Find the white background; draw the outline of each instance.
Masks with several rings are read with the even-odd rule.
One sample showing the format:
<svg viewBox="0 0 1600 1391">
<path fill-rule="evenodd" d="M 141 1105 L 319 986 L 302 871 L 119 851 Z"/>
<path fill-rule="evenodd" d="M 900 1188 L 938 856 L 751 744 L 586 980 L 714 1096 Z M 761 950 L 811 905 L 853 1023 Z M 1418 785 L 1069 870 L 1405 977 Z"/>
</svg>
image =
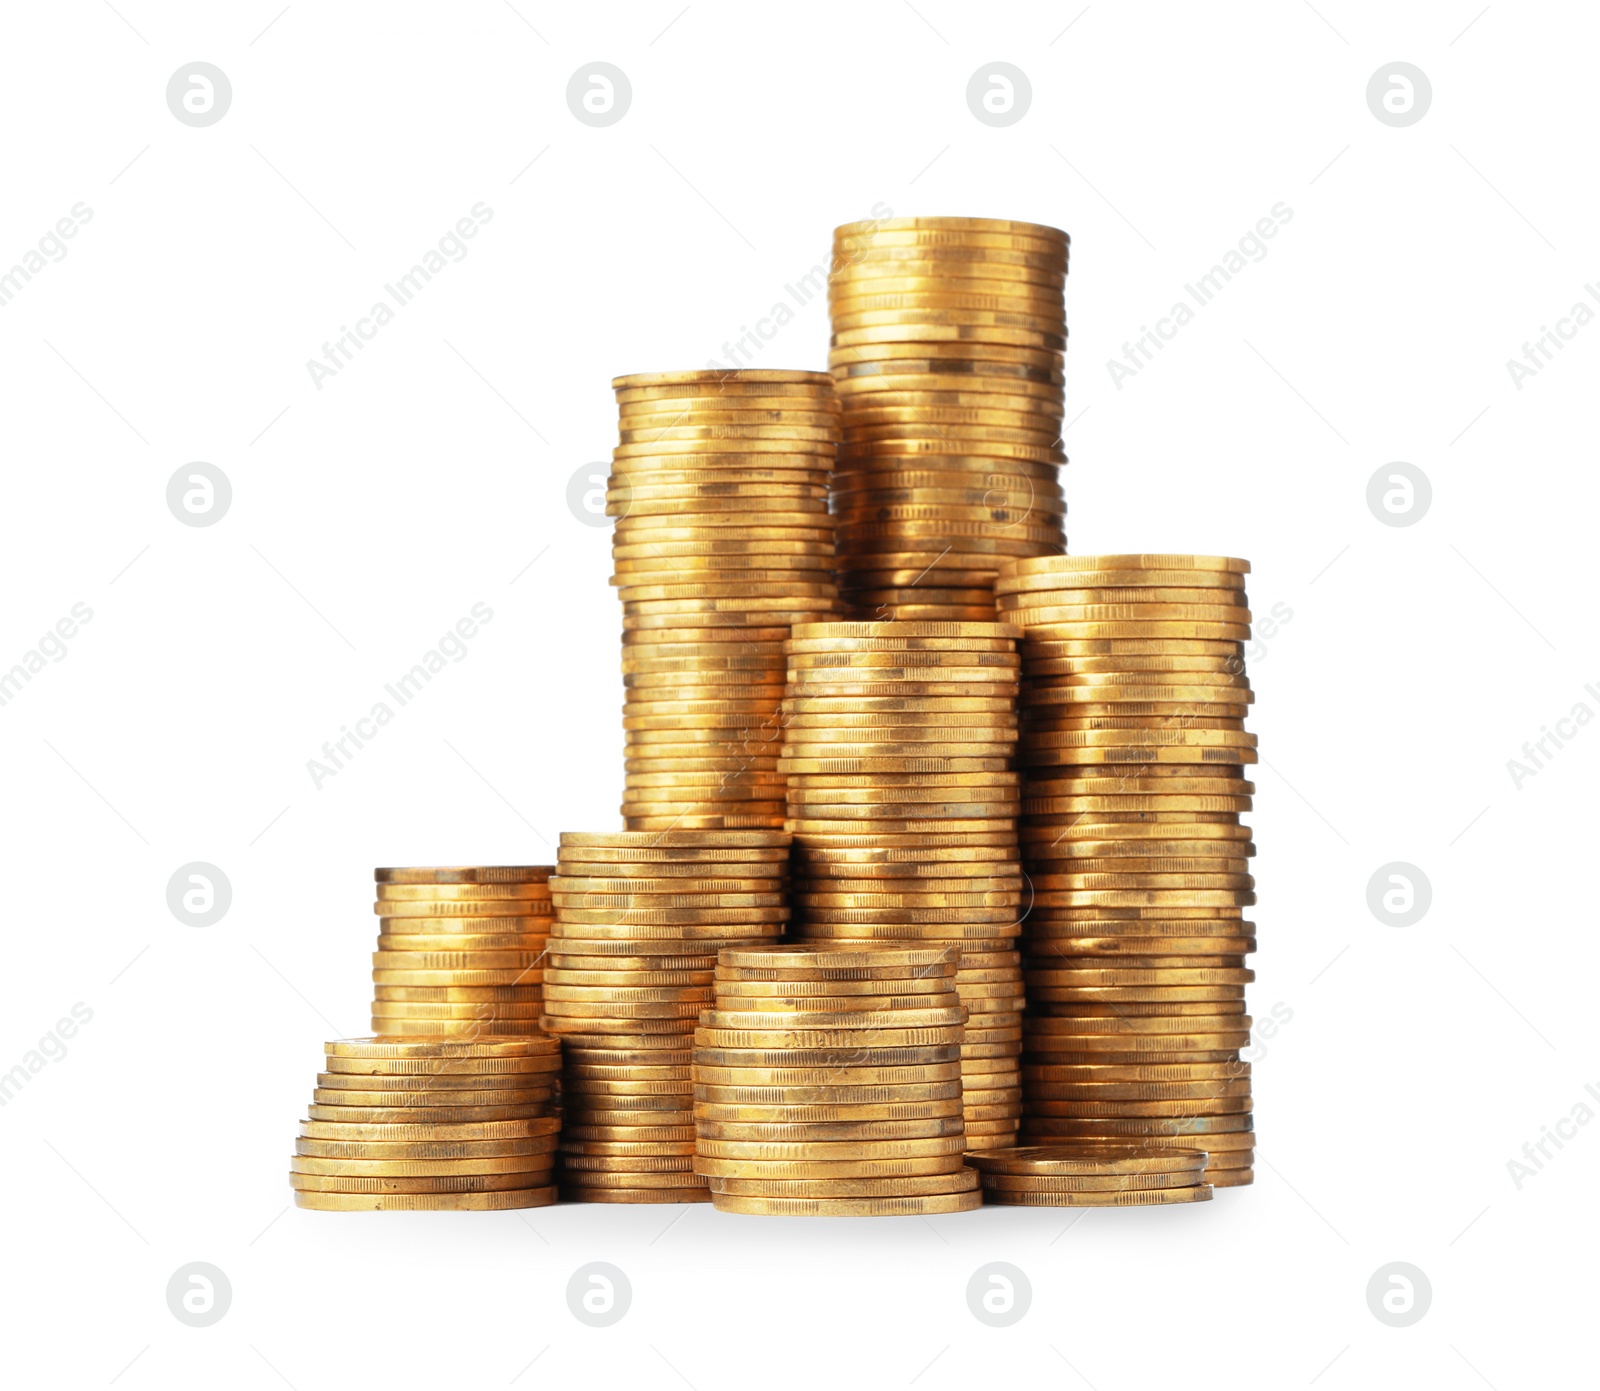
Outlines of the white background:
<svg viewBox="0 0 1600 1391">
<path fill-rule="evenodd" d="M 1506 1164 L 1597 1085 L 1591 796 L 1600 732 L 1587 728 L 1517 790 L 1505 763 L 1600 680 L 1593 612 L 1595 326 L 1518 390 L 1504 365 L 1598 281 L 1593 8 L 1502 3 L 964 6 L 946 2 L 806 5 L 192 5 L 73 3 L 8 8 L 0 97 L 6 140 L 0 267 L 19 259 L 80 200 L 94 217 L 0 312 L 4 471 L 0 667 L 8 668 L 79 601 L 94 618 L 0 713 L 8 903 L 0 1070 L 20 1061 L 77 1001 L 94 1017 L 1 1111 L 8 1381 L 118 1387 L 595 1384 L 1159 1387 L 1536 1386 L 1585 1375 L 1600 1126 L 1587 1126 L 1518 1190 Z M 616 605 L 608 586 L 608 535 L 568 513 L 566 480 L 614 441 L 613 374 L 702 365 L 826 254 L 830 228 L 884 203 L 895 212 L 1015 216 L 1068 228 L 1070 549 L 1222 552 L 1252 558 L 1252 606 L 1294 617 L 1257 648 L 1259 1019 L 1280 1002 L 1294 1018 L 1257 1053 L 1258 1183 L 1192 1209 L 1075 1213 L 996 1210 L 924 1221 L 763 1221 L 684 1209 L 569 1206 L 527 1214 L 332 1216 L 287 1209 L 286 1160 L 328 1036 L 366 1031 L 373 865 L 549 861 L 560 830 L 614 827 L 621 780 Z M 469 651 L 319 791 L 305 764 L 478 601 L 494 611 Z M 320 391 L 305 365 L 480 200 L 494 212 L 468 250 Z M 1293 219 L 1154 362 L 1117 389 L 1105 364 L 1281 201 Z M 622 1266 L 634 1287 L 627 1318 L 595 1331 L 567 1312 L 566 1280 L 591 1259 Z M 222 922 L 199 930 L 168 913 L 166 880 L 192 859 L 222 866 L 235 896 Z M 201 459 L 229 475 L 234 503 L 213 528 L 179 526 L 164 502 L 172 472 Z M 1032 109 L 1005 130 L 979 124 L 964 99 L 974 69 L 1001 58 L 1030 75 Z M 564 100 L 569 76 L 599 58 L 630 75 L 632 108 L 609 129 L 580 125 Z M 228 73 L 233 105 L 211 128 L 180 125 L 164 102 L 168 77 L 197 58 Z M 1367 1309 L 1368 1277 L 1398 1259 L 1429 1274 L 1433 1307 L 1410 1329 L 1386 1328 Z M 1365 503 L 1369 476 L 1399 459 L 1429 475 L 1433 507 L 1414 527 L 1381 526 Z M 1424 120 L 1396 130 L 1368 111 L 1367 79 L 1394 59 L 1422 67 L 1434 91 Z M 1032 1310 L 1006 1330 L 968 1314 L 966 1280 L 993 1259 L 1028 1273 Z M 168 1276 L 199 1259 L 229 1274 L 228 1316 L 197 1331 L 167 1312 Z M 1432 910 L 1403 930 L 1374 920 L 1366 881 L 1394 859 L 1424 869 Z M 817 299 L 763 353 L 765 366 L 823 366 L 827 320 Z"/>
</svg>

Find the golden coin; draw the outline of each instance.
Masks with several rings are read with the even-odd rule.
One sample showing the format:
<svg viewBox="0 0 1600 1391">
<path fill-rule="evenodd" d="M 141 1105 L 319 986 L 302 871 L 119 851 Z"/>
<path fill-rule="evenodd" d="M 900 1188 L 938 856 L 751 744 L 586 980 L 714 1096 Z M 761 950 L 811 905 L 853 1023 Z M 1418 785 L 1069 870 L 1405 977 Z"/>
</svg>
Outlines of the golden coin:
<svg viewBox="0 0 1600 1391">
<path fill-rule="evenodd" d="M 289 1183 L 297 1193 L 358 1195 L 367 1194 L 411 1194 L 415 1195 L 494 1194 L 526 1190 L 548 1185 L 554 1166 L 554 1155 L 540 1169 L 506 1173 L 433 1175 L 309 1174 L 291 1167 Z"/>
<path fill-rule="evenodd" d="M 399 1194 L 395 1193 L 346 1193 L 295 1191 L 294 1200 L 297 1207 L 325 1211 L 418 1210 L 455 1210 L 494 1211 L 550 1205 L 556 1201 L 557 1190 L 552 1186 L 501 1192 Z"/>
<path fill-rule="evenodd" d="M 1060 1207 L 1126 1207 L 1182 1204 L 1209 1200 L 1214 1193 L 1210 1183 L 1181 1187 L 1127 1189 L 1118 1191 L 1093 1191 L 1071 1190 L 1031 1191 L 997 1188 L 986 1185 L 982 1191 L 985 1204 Z"/>
<path fill-rule="evenodd" d="M 473 1042 L 430 1042 L 358 1038 L 332 1041 L 324 1044 L 327 1057 L 369 1060 L 417 1060 L 431 1063 L 437 1061 L 546 1058 L 559 1055 L 559 1044 L 556 1039 L 520 1040 L 485 1040 Z"/>
<path fill-rule="evenodd" d="M 544 1074 L 559 1071 L 561 1064 L 560 1052 L 552 1049 L 541 1056 L 521 1057 L 458 1057 L 430 1056 L 390 1058 L 327 1057 L 324 1064 L 328 1072 L 354 1076 L 408 1078 L 453 1078 L 457 1076 L 476 1076 L 493 1077 L 529 1074 Z M 458 1047 L 462 1041 L 413 1041 L 427 1048 Z M 524 1041 L 495 1039 L 495 1043 Z M 560 1046 L 555 1039 L 546 1042 Z"/>
<path fill-rule="evenodd" d="M 555 1160 L 555 1149 L 554 1144 L 538 1154 L 519 1154 L 481 1159 L 321 1159 L 299 1154 L 290 1159 L 290 1173 L 305 1173 L 325 1178 L 459 1178 L 474 1175 L 525 1175 L 529 1173 L 547 1173 Z"/>
<path fill-rule="evenodd" d="M 980 1191 L 965 1190 L 944 1194 L 905 1195 L 862 1198 L 763 1197 L 716 1192 L 711 1200 L 718 1211 L 754 1215 L 783 1216 L 839 1216 L 844 1217 L 929 1215 L 970 1211 L 982 1205 L 982 1195 Z"/>
<path fill-rule="evenodd" d="M 552 871 L 552 867 L 543 865 L 524 866 L 454 866 L 446 867 L 378 868 L 374 870 L 375 880 L 381 884 L 437 885 L 479 883 L 542 883 Z"/>
<path fill-rule="evenodd" d="M 417 1165 L 439 1165 L 447 1172 L 454 1172 L 459 1164 L 464 1172 L 498 1172 L 547 1166 L 556 1149 L 557 1137 L 553 1134 L 532 1139 L 447 1142 L 369 1142 L 331 1141 L 302 1138 L 295 1140 L 295 1160 L 302 1164 Z"/>
<path fill-rule="evenodd" d="M 453 942 L 458 937 L 522 934 L 543 937 L 549 933 L 553 910 L 547 902 L 539 916 L 462 917 L 442 918 L 381 916 L 378 924 L 380 936 L 449 936 Z"/>
<path fill-rule="evenodd" d="M 467 1123 L 434 1121 L 412 1123 L 397 1120 L 361 1122 L 337 1122 L 309 1119 L 299 1122 L 299 1134 L 307 1139 L 376 1142 L 436 1142 L 478 1140 L 517 1140 L 557 1134 L 562 1126 L 558 1116 Z"/>
<path fill-rule="evenodd" d="M 542 878 L 538 883 L 516 882 L 413 884 L 380 882 L 375 889 L 380 902 L 393 901 L 436 902 L 492 900 L 541 901 L 547 897 L 546 882 Z M 546 880 L 550 871 L 545 868 Z"/>
</svg>

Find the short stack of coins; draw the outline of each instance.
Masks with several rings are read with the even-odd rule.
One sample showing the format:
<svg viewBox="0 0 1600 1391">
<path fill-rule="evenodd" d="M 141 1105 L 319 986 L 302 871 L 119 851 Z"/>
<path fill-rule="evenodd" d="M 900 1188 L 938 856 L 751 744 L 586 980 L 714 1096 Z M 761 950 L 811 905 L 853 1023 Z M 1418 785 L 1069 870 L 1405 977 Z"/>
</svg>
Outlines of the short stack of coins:
<svg viewBox="0 0 1600 1391">
<path fill-rule="evenodd" d="M 325 1211 L 395 1210 L 497 1210 L 543 1206 L 555 1202 L 552 1174 L 560 1125 L 554 1095 L 560 1064 L 559 1041 L 542 1036 L 510 1039 L 353 1039 L 326 1043 L 325 1064 L 289 1164 L 296 1205 Z"/>
<path fill-rule="evenodd" d="M 624 609 L 622 664 L 626 692 L 624 825 L 633 830 L 779 828 L 784 820 L 782 776 L 776 771 L 777 713 L 784 677 L 783 643 L 791 624 L 837 612 L 834 533 L 826 492 L 839 440 L 838 407 L 827 373 L 713 370 L 639 374 L 615 378 L 621 432 L 608 485 L 607 512 L 615 518 L 613 579 Z"/>
<path fill-rule="evenodd" d="M 1065 505 L 1060 479 L 1066 325 L 1063 298 L 1070 240 L 1064 232 L 1034 223 L 934 216 L 845 224 L 834 231 L 830 300 L 833 331 L 829 361 L 842 406 L 843 440 L 831 496 L 838 521 L 842 596 L 847 616 L 994 621 L 993 580 L 1007 558 L 1061 553 Z"/>
<path fill-rule="evenodd" d="M 960 1048 L 963 1012 L 956 991 L 957 949 L 890 944 L 837 948 L 808 944 L 723 949 L 716 966 L 716 1007 L 702 1014 L 694 1049 L 695 1170 L 708 1180 L 718 1210 L 750 1214 L 810 1216 L 922 1215 L 970 1210 L 982 1204 L 975 1170 L 965 1167 Z"/>
<path fill-rule="evenodd" d="M 1211 1199 L 1214 1187 L 1205 1181 L 1207 1153 L 1197 1150 L 1134 1145 L 1063 1144 L 1020 1147 L 969 1155 L 970 1162 L 979 1170 L 985 1204 L 1060 1207 L 1110 1207 L 1178 1205 Z"/>
<path fill-rule="evenodd" d="M 716 953 L 727 945 L 778 938 L 788 918 L 789 837 L 781 831 L 627 831 L 590 834 L 562 833 L 551 891 L 556 915 L 545 979 L 545 1027 L 564 1038 L 563 1102 L 566 1126 L 561 1147 L 559 1181 L 564 1199 L 623 1203 L 672 1203 L 709 1200 L 705 1180 L 693 1172 L 695 1133 L 691 1074 L 694 1029 L 700 1012 L 714 1004 Z"/>
<path fill-rule="evenodd" d="M 1021 1113 L 1020 1077 L 1022 976 L 1016 942 L 1025 901 L 1016 832 L 1020 776 L 1014 769 L 1019 629 L 993 623 L 903 620 L 796 625 L 790 643 L 782 769 L 788 776 L 789 829 L 795 842 L 795 936 L 836 942 L 903 940 L 959 945 L 962 955 L 955 984 L 969 1013 L 962 1052 L 967 1141 L 972 1149 L 1013 1144 Z"/>
<path fill-rule="evenodd" d="M 1238 1055 L 1249 1042 L 1245 956 L 1255 948 L 1255 929 L 1243 910 L 1254 902 L 1250 830 L 1240 822 L 1255 790 L 1243 767 L 1257 761 L 1256 738 L 1242 727 L 1252 697 L 1242 660 L 1252 621 L 1243 586 L 1248 562 L 1213 556 L 1109 555 L 1028 559 L 1009 566 L 996 585 L 1001 611 L 1024 631 L 1022 854 L 1035 890 L 1024 939 L 1029 1007 L 1024 1055 L 1025 1137 L 1037 1141 L 1145 1142 L 1207 1151 L 1207 1183 L 1230 1186 L 1252 1182 L 1253 1128 L 1249 1064 Z"/>
<path fill-rule="evenodd" d="M 372 958 L 374 990 L 371 1027 L 379 1036 L 466 1037 L 534 1035 L 540 1033 L 544 955 L 551 927 L 550 865 L 376 868 L 379 938 Z"/>
</svg>

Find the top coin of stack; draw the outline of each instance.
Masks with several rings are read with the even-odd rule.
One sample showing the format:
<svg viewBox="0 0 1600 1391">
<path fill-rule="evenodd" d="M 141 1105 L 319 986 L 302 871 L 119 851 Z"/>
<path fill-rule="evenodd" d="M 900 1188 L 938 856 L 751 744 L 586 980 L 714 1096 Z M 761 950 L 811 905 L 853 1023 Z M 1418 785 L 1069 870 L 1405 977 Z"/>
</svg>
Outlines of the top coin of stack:
<svg viewBox="0 0 1600 1391">
<path fill-rule="evenodd" d="M 843 442 L 833 482 L 833 509 L 838 519 L 841 584 L 847 616 L 994 621 L 993 580 L 1001 561 L 1064 550 L 1061 435 L 1066 327 L 1063 297 L 1070 239 L 1058 229 L 1024 222 L 975 218 L 901 218 L 847 224 L 835 229 L 830 294 L 833 333 L 829 361 L 842 406 Z"/>
<path fill-rule="evenodd" d="M 615 517 L 613 582 L 623 602 L 626 757 L 625 825 L 633 830 L 779 828 L 783 820 L 783 779 L 776 771 L 777 713 L 784 677 L 783 642 L 790 624 L 835 612 L 834 523 L 828 511 L 827 486 L 839 439 L 837 403 L 826 373 L 747 370 L 639 374 L 615 378 L 621 433 L 608 486 L 607 512 Z"/>
<path fill-rule="evenodd" d="M 387 1037 L 538 1035 L 545 950 L 551 926 L 550 866 L 378 868 L 375 872 L 380 932 L 372 959 L 374 990 L 371 1025 L 375 1034 Z"/>
<path fill-rule="evenodd" d="M 553 1095 L 560 1062 L 558 1040 L 542 1037 L 492 1039 L 349 1039 L 325 1044 L 326 1064 L 296 1144 L 290 1178 L 297 1206 L 322 1210 L 500 1210 L 548 1205 L 556 1200 L 551 1176 L 560 1122 Z"/>
<path fill-rule="evenodd" d="M 556 916 L 545 980 L 546 1028 L 563 1036 L 565 1118 L 559 1179 L 565 1198 L 627 1203 L 705 1201 L 710 1193 L 692 1169 L 695 1137 L 691 1081 L 692 1035 L 699 1012 L 714 1003 L 713 973 L 718 950 L 725 945 L 779 937 L 787 920 L 788 836 L 780 831 L 628 831 L 590 834 L 563 833 L 551 887 Z"/>
<path fill-rule="evenodd" d="M 959 943 L 962 952 L 956 985 L 968 1017 L 962 1048 L 965 1111 L 969 1148 L 1013 1143 L 1021 1110 L 1020 1076 L 1022 972 L 1015 944 L 1023 909 L 1023 883 L 1016 842 L 1019 778 L 1012 765 L 1016 737 L 1017 629 L 998 624 L 903 620 L 796 625 L 791 642 L 783 753 L 796 862 L 796 935 L 833 941 L 899 939 Z"/>
<path fill-rule="evenodd" d="M 960 1056 L 962 1010 L 955 989 L 956 948 L 886 943 L 839 948 L 809 944 L 723 949 L 716 968 L 716 1008 L 703 1013 L 695 1037 L 696 1171 L 708 1178 L 718 1210 L 771 1215 L 909 1215 L 966 1211 L 981 1204 L 976 1172 L 963 1166 L 964 1134 Z"/>
<path fill-rule="evenodd" d="M 1249 1065 L 1238 1058 L 1250 1035 L 1244 997 L 1255 933 L 1242 911 L 1256 900 L 1248 863 L 1255 850 L 1239 814 L 1249 809 L 1254 786 L 1242 773 L 1257 758 L 1255 737 L 1242 727 L 1253 696 L 1242 663 L 1251 620 L 1243 585 L 1248 562 L 1212 556 L 1115 555 L 1022 560 L 1004 571 L 997 585 L 1000 607 L 1023 630 L 1023 854 L 1037 893 L 1024 932 L 1029 1005 L 1024 1062 L 1025 1134 L 1033 1138 L 1178 1145 L 1207 1151 L 1209 1184 L 1249 1183 L 1253 1141 Z"/>
</svg>

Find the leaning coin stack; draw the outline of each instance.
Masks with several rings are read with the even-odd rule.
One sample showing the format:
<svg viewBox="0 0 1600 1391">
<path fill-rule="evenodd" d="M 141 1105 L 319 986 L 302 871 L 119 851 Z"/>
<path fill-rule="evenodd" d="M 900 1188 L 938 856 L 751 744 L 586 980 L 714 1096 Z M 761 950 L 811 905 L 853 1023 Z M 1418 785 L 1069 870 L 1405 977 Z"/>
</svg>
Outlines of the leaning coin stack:
<svg viewBox="0 0 1600 1391">
<path fill-rule="evenodd" d="M 829 361 L 842 407 L 843 443 L 833 481 L 844 608 L 848 616 L 994 621 L 993 584 L 998 565 L 1008 558 L 1062 552 L 1065 504 L 1057 470 L 1067 461 L 1061 446 L 1068 236 L 1057 229 L 1028 223 L 974 218 L 899 218 L 840 226 L 834 235 L 830 296 L 833 334 Z"/>
<path fill-rule="evenodd" d="M 625 825 L 631 830 L 777 828 L 783 823 L 783 779 L 776 770 L 777 714 L 784 676 L 783 642 L 792 623 L 837 612 L 833 520 L 828 511 L 827 486 L 839 439 L 837 403 L 827 373 L 751 370 L 638 374 L 614 379 L 621 427 L 607 492 L 607 512 L 617 519 L 613 538 L 614 576 L 624 611 Z"/>
<path fill-rule="evenodd" d="M 1113 1207 L 1171 1205 L 1210 1200 L 1214 1187 L 1203 1179 L 1208 1155 L 1203 1151 L 1092 1144 L 1067 1144 L 1017 1147 L 968 1156 L 971 1163 L 979 1170 L 985 1204 L 1064 1207 Z"/>
<path fill-rule="evenodd" d="M 372 957 L 374 992 L 371 1025 L 375 1035 L 416 1038 L 539 1035 L 544 955 L 551 927 L 550 866 L 421 867 L 378 868 L 376 912 L 381 916 L 377 948 Z"/>
<path fill-rule="evenodd" d="M 553 1095 L 560 1065 L 558 1040 L 541 1037 L 474 1041 L 450 1039 L 355 1039 L 326 1043 L 326 1060 L 289 1166 L 297 1206 L 322 1210 L 495 1210 L 541 1206 L 555 1202 L 552 1172 L 560 1124 Z"/>
<path fill-rule="evenodd" d="M 1253 1132 L 1250 1068 L 1238 1055 L 1249 1042 L 1244 956 L 1255 948 L 1255 928 L 1242 914 L 1254 901 L 1250 831 L 1240 821 L 1255 791 L 1242 766 L 1257 762 L 1256 738 L 1242 727 L 1252 695 L 1242 661 L 1252 622 L 1243 587 L 1247 561 L 1208 556 L 1112 555 L 1028 559 L 1009 566 L 996 585 L 1001 612 L 1024 630 L 1021 759 L 1024 768 L 1022 849 L 1036 894 L 1023 937 L 1030 1017 L 1025 1023 L 1023 1132 L 1027 1139 L 1187 1147 L 1208 1152 L 1207 1183 L 1230 1186 L 1252 1182 Z"/>
<path fill-rule="evenodd" d="M 888 944 L 833 948 L 802 944 L 724 949 L 716 961 L 716 1006 L 702 1014 L 694 1048 L 695 1170 L 709 1182 L 715 1207 L 728 1212 L 773 1215 L 925 1215 L 969 1210 L 982 1204 L 975 1170 L 965 1167 L 960 1048 L 962 1011 L 955 989 L 956 948 Z"/>
<path fill-rule="evenodd" d="M 904 939 L 960 945 L 962 955 L 955 985 L 969 1014 L 962 1049 L 965 1111 L 969 1148 L 1013 1144 L 1021 1115 L 1020 1075 L 1022 976 L 1016 941 L 1023 909 L 1023 882 L 1017 847 L 1019 775 L 1014 769 L 1019 630 L 995 623 L 903 620 L 796 625 L 790 644 L 782 770 L 788 775 L 789 830 L 794 833 L 796 936 L 842 942 Z"/>
<path fill-rule="evenodd" d="M 778 938 L 787 919 L 789 837 L 781 831 L 627 831 L 589 834 L 563 833 L 551 889 L 556 915 L 545 979 L 545 1027 L 564 1038 L 563 1100 L 566 1125 L 560 1152 L 560 1184 L 564 1198 L 598 1202 L 667 1203 L 709 1200 L 704 1180 L 693 1172 L 695 1140 L 691 1071 L 695 1020 L 712 1003 L 717 952 L 729 944 Z"/>
</svg>

